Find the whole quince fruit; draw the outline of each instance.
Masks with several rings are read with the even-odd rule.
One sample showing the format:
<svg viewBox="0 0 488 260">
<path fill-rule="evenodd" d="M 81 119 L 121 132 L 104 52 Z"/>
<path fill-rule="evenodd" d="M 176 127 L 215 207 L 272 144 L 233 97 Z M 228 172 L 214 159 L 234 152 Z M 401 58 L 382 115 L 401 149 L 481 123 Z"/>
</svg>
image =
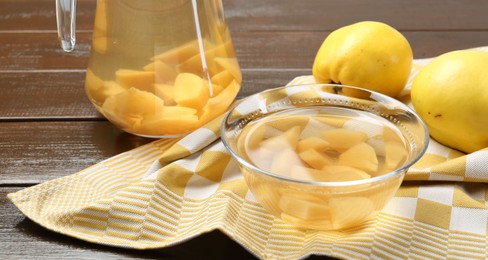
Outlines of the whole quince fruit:
<svg viewBox="0 0 488 260">
<path fill-rule="evenodd" d="M 394 97 L 398 96 L 403 89 L 409 77 L 413 60 L 413 55 L 411 47 L 407 40 L 402 34 L 392 27 L 386 24 L 380 22 L 364 21 L 340 28 L 332 32 L 324 41 L 318 51 L 313 66 L 313 73 L 315 80 L 319 83 L 333 83 L 356 86 L 379 92 Z"/>
<path fill-rule="evenodd" d="M 488 147 L 488 74 L 486 70 L 488 66 L 488 53 L 474 50 L 463 50 L 446 53 L 432 60 L 421 70 L 415 78 L 412 85 L 411 96 L 412 103 L 416 111 L 426 123 L 432 137 L 439 142 L 454 149 L 469 153 Z"/>
</svg>

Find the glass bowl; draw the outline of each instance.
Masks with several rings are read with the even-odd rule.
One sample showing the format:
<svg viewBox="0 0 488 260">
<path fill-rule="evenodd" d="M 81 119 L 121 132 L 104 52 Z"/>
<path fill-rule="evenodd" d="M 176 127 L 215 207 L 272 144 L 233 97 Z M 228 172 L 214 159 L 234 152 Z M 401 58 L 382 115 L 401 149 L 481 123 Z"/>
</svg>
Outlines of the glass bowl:
<svg viewBox="0 0 488 260">
<path fill-rule="evenodd" d="M 221 137 L 226 148 L 238 162 L 249 189 L 262 206 L 272 214 L 286 222 L 301 228 L 324 230 L 335 230 L 348 228 L 359 225 L 372 217 L 386 205 L 397 191 L 402 182 L 407 169 L 424 154 L 428 144 L 429 134 L 426 126 L 419 116 L 406 105 L 397 100 L 375 92 L 350 86 L 327 84 L 308 84 L 275 88 L 250 96 L 242 101 L 227 114 L 221 126 Z M 368 154 L 372 147 L 377 158 L 369 159 Z M 317 154 L 327 157 L 325 161 L 313 156 Z M 367 139 L 356 140 L 358 135 Z M 397 146 L 391 144 L 402 144 Z"/>
</svg>

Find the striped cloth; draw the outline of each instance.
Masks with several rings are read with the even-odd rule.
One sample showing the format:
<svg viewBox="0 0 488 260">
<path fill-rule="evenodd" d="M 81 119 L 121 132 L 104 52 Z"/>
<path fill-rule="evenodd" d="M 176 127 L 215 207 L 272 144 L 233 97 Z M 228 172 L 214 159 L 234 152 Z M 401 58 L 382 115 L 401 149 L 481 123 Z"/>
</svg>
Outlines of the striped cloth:
<svg viewBox="0 0 488 260">
<path fill-rule="evenodd" d="M 72 175 L 43 183 L 8 195 L 9 199 L 29 218 L 50 230 L 91 242 L 121 247 L 143 249 L 166 247 L 218 228 L 259 258 L 268 259 L 293 259 L 305 257 L 312 254 L 320 254 L 343 258 L 419 258 L 423 259 L 454 258 L 488 258 L 488 149 L 466 155 L 446 147 L 432 140 L 424 157 L 408 171 L 404 182 L 391 202 L 373 219 L 356 228 L 340 231 L 318 231 L 297 229 L 268 214 L 259 204 L 248 190 L 236 163 L 226 151 L 219 139 L 221 117 L 181 139 L 161 139 L 118 155 Z M 411 78 L 426 64 L 429 60 L 415 60 Z M 312 76 L 302 76 L 293 80 L 290 84 L 309 83 L 314 81 Z M 403 94 L 409 95 L 410 82 Z"/>
</svg>

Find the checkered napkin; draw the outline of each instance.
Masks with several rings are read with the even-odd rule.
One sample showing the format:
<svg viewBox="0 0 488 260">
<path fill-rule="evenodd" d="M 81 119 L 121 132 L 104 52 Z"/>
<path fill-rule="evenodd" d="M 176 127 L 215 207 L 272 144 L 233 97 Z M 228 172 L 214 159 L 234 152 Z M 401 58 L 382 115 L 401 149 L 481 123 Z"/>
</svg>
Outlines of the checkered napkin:
<svg viewBox="0 0 488 260">
<path fill-rule="evenodd" d="M 218 137 L 221 117 L 181 139 L 168 139 L 158 140 L 106 160 L 75 174 L 43 183 L 8 195 L 11 201 L 29 218 L 50 230 L 91 242 L 129 248 L 145 249 L 165 247 L 218 228 L 259 258 L 282 259 L 296 259 L 312 254 L 322 254 L 343 258 L 484 258 L 488 258 L 488 149 L 466 155 L 446 147 L 432 140 L 424 157 L 408 171 L 403 184 L 393 199 L 378 216 L 359 227 L 342 231 L 320 231 L 297 229 L 268 214 L 257 202 L 246 186 L 237 164 L 226 151 Z M 293 80 L 290 84 L 309 83 L 314 81 L 312 76 L 303 76 Z M 415 60 L 412 78 L 428 60 Z M 409 94 L 409 83 L 404 94 Z"/>
</svg>

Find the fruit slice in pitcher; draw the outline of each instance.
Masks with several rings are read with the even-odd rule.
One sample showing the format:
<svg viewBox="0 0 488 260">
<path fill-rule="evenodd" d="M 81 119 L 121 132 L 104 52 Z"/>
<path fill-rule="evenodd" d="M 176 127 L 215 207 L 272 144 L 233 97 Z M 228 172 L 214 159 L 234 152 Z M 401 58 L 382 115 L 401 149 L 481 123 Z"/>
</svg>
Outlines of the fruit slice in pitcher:
<svg viewBox="0 0 488 260">
<path fill-rule="evenodd" d="M 150 115 L 155 115 L 157 111 L 162 111 L 165 102 L 153 94 L 145 91 L 142 91 L 136 88 L 130 88 L 130 89 L 113 96 L 108 97 L 102 106 L 102 110 L 108 119 L 119 125 L 124 129 L 131 129 L 139 125 L 143 117 Z"/>
<path fill-rule="evenodd" d="M 226 111 L 226 110 L 231 104 L 239 91 L 240 86 L 235 80 L 231 84 L 222 90 L 221 90 L 219 94 L 209 99 L 205 106 L 201 110 L 200 116 L 199 120 L 201 124 L 203 124 L 217 117 Z"/>
<path fill-rule="evenodd" d="M 85 88 L 89 96 L 94 100 L 96 104 L 101 106 L 105 100 L 109 97 L 120 93 L 127 90 L 115 82 L 111 81 L 104 81 L 98 77 L 89 69 L 88 69 L 86 73 L 85 84 Z"/>
<path fill-rule="evenodd" d="M 166 84 L 155 84 L 154 87 L 155 91 L 155 95 L 161 98 L 164 102 L 166 106 L 169 106 L 177 104 L 176 103 L 174 99 L 174 85 Z"/>
<path fill-rule="evenodd" d="M 224 69 L 230 72 L 238 83 L 242 83 L 242 75 L 236 58 L 229 58 L 219 57 L 214 59 L 216 63 L 222 67 Z"/>
<path fill-rule="evenodd" d="M 141 132 L 145 133 L 149 135 L 165 135 L 172 134 L 185 133 L 190 131 L 197 127 L 198 117 L 196 116 L 197 110 L 191 108 L 175 106 L 164 106 L 162 110 L 157 113 L 153 115 L 149 115 L 144 117 L 141 122 L 140 127 Z"/>
<path fill-rule="evenodd" d="M 182 45 L 176 48 L 171 49 L 162 53 L 151 58 L 152 62 L 158 60 L 167 64 L 174 65 L 176 65 L 183 62 L 187 60 L 193 56 L 199 53 L 198 41 L 195 40 Z"/>
<path fill-rule="evenodd" d="M 198 109 L 202 108 L 207 102 L 210 97 L 210 92 L 208 83 L 200 77 L 194 74 L 190 73 L 180 73 L 176 78 L 175 82 L 174 95 L 174 99 L 178 105 Z"/>
<path fill-rule="evenodd" d="M 155 71 L 143 71 L 131 70 L 121 69 L 116 72 L 116 82 L 125 88 L 128 89 L 133 87 L 141 90 L 154 93 L 154 88 L 153 86 L 155 82 Z"/>
<path fill-rule="evenodd" d="M 171 66 L 161 61 L 157 60 L 143 67 L 144 71 L 153 71 L 155 74 L 155 82 L 158 83 L 167 83 L 174 82 L 175 79 L 178 73 L 177 72 L 174 66 Z"/>
</svg>

